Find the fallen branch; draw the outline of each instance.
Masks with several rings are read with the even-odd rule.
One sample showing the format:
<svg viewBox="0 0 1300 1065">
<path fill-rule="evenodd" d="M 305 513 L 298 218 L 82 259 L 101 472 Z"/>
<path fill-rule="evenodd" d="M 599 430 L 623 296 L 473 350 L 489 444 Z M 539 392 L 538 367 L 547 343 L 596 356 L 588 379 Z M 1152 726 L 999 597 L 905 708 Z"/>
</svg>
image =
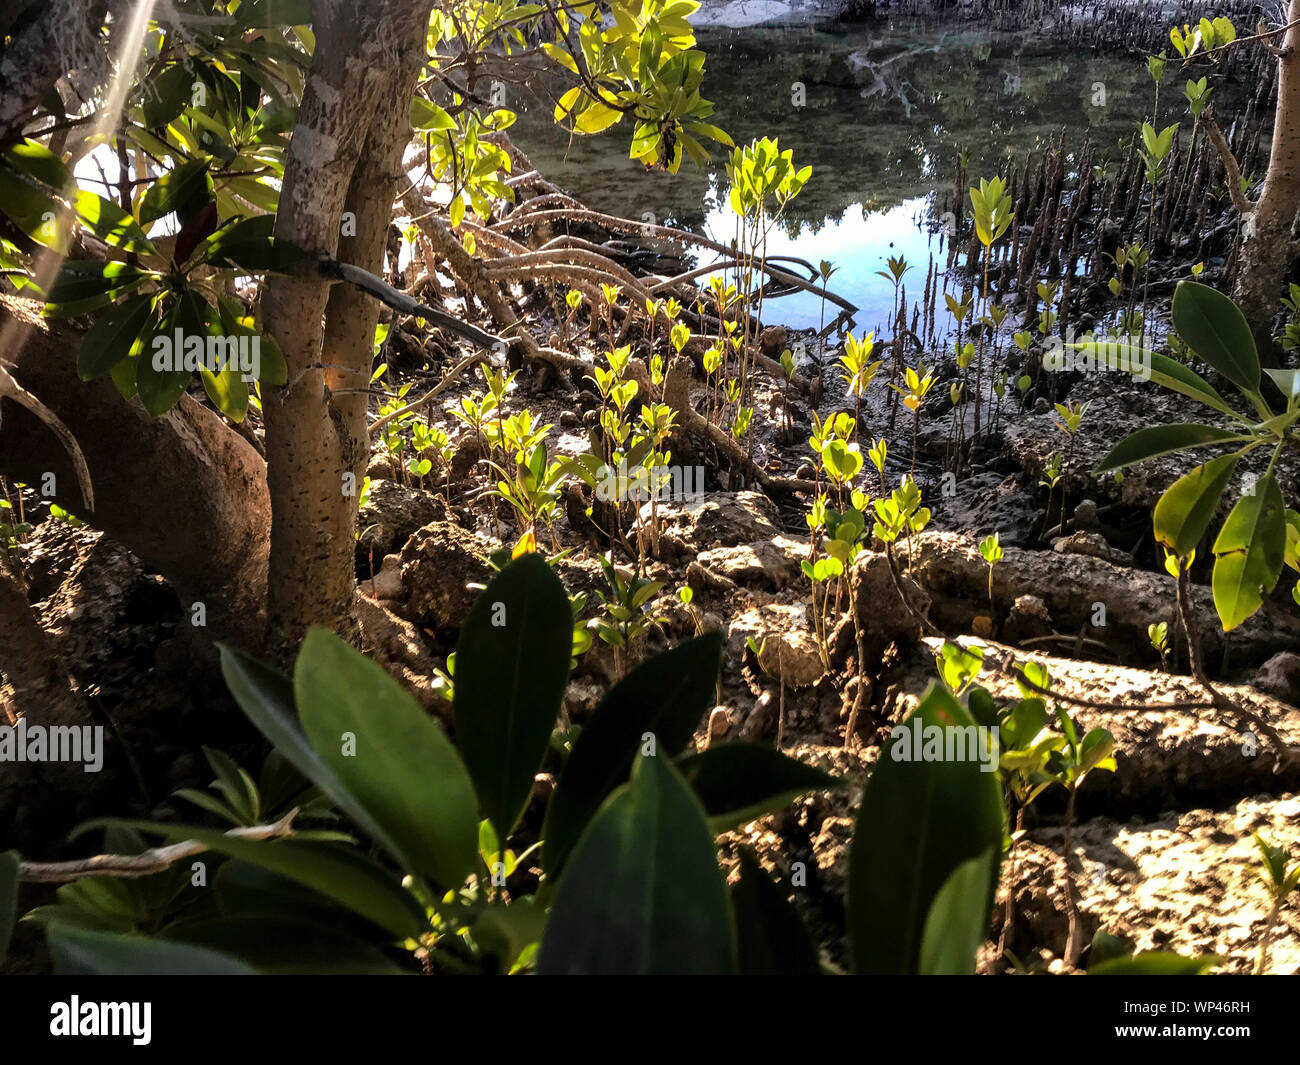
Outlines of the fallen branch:
<svg viewBox="0 0 1300 1065">
<path fill-rule="evenodd" d="M 18 881 L 30 883 L 62 883 L 85 876 L 142 877 L 165 871 L 179 860 L 210 850 L 209 846 L 194 840 L 185 841 L 147 850 L 135 855 L 104 854 L 82 859 L 60 862 L 20 862 Z M 296 807 L 274 824 L 237 828 L 226 833 L 229 837 L 250 840 L 266 840 L 287 837 L 293 835 L 292 822 L 300 811 Z M 160 823 L 159 828 L 164 830 L 165 824 Z"/>
</svg>

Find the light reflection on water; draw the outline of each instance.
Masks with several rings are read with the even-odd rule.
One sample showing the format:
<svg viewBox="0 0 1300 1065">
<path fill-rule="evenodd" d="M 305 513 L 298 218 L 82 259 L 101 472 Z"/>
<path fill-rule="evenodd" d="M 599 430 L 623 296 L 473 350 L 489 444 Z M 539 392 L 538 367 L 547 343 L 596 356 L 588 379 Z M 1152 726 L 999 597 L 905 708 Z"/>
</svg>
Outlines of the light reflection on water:
<svg viewBox="0 0 1300 1065">
<path fill-rule="evenodd" d="M 861 27 L 702 29 L 698 39 L 708 57 L 704 93 L 717 104 L 714 120 L 742 143 L 766 133 L 794 150 L 795 162 L 813 165 L 813 176 L 767 244 L 769 254 L 794 254 L 814 264 L 829 259 L 838 269 L 829 287 L 860 307 L 855 330 L 890 329 L 893 283 L 876 275 L 890 255 L 903 255 L 913 268 L 905 278 L 909 303 L 920 302 L 931 251 L 942 266 L 938 216 L 951 205 L 957 152 L 969 150 L 968 183 L 991 174 L 1008 157 L 1021 162 L 1064 130 L 1066 147 L 1077 151 L 1086 138 L 1122 163 L 1118 141 L 1131 135 L 1152 107 L 1152 84 L 1140 57 L 1096 55 L 1027 35 L 990 35 L 966 23 L 953 26 L 892 19 Z M 570 139 L 550 120 L 550 107 L 510 101 L 524 111 L 512 135 L 544 175 L 595 208 L 634 219 L 679 225 L 729 244 L 736 230 L 727 202 L 723 149 L 703 173 L 686 161 L 677 176 L 645 172 L 627 157 L 628 132 L 619 127 L 600 137 Z M 765 305 L 764 319 L 804 328 L 821 322 L 820 298 L 799 292 Z M 1185 116 L 1177 76 L 1167 79 L 1159 117 L 1163 125 Z M 805 86 L 806 106 L 792 107 L 791 85 Z M 935 320 L 941 334 L 947 322 L 941 298 Z M 1099 85 L 1106 103 L 1095 104 Z"/>
</svg>

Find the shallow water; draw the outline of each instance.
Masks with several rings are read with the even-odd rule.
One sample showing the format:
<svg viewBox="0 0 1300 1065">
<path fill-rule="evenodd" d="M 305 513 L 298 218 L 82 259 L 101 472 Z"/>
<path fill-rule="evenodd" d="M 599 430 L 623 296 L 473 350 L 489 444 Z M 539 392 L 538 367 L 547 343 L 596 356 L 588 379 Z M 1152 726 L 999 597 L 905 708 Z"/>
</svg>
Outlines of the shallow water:
<svg viewBox="0 0 1300 1065">
<path fill-rule="evenodd" d="M 768 243 L 768 254 L 794 254 L 810 261 L 830 260 L 838 268 L 829 286 L 858 306 L 857 328 L 874 330 L 889 319 L 894 297 L 892 282 L 877 275 L 890 255 L 903 255 L 914 268 L 906 277 L 910 303 L 920 298 L 930 254 L 944 262 L 941 215 L 951 204 L 957 155 L 969 151 L 968 177 L 992 176 L 1000 158 L 1023 158 L 1063 130 L 1072 151 L 1089 139 L 1100 147 L 1117 146 L 1152 111 L 1153 86 L 1140 56 L 1102 56 L 1026 34 L 992 34 L 966 24 L 946 26 L 900 18 L 860 27 L 701 29 L 698 41 L 708 56 L 704 94 L 716 104 L 715 120 L 741 144 L 761 135 L 777 136 L 799 165 L 812 164 L 814 175 Z M 599 137 L 570 138 L 551 122 L 550 103 L 532 103 L 511 134 L 545 176 L 595 208 L 635 219 L 682 225 L 727 244 L 735 233 L 735 219 L 726 202 L 725 152 L 719 148 L 704 172 L 685 161 L 678 176 L 648 172 L 626 155 L 631 131 L 620 124 Z M 764 318 L 799 327 L 817 326 L 823 317 L 820 298 L 800 292 L 766 304 Z M 1162 90 L 1160 125 L 1187 118 L 1178 71 L 1171 65 Z M 806 102 L 796 107 L 797 83 L 802 84 Z"/>
</svg>

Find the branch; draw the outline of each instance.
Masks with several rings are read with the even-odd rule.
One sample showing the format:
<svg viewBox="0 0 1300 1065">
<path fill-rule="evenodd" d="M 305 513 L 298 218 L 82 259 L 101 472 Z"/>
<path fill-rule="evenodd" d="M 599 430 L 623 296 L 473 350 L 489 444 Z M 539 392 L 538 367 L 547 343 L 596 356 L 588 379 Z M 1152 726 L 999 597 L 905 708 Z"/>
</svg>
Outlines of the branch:
<svg viewBox="0 0 1300 1065">
<path fill-rule="evenodd" d="M 482 357 L 476 353 L 464 358 L 453 367 L 439 384 L 415 401 L 385 415 L 369 426 L 369 431 L 372 435 L 376 434 L 386 425 L 398 418 L 429 403 L 452 385 L 469 365 L 483 361 Z"/>
<path fill-rule="evenodd" d="M 400 313 L 429 320 L 485 350 L 498 351 L 507 343 L 503 338 L 486 332 L 442 310 L 423 304 L 390 285 L 377 276 L 352 264 L 335 260 L 323 254 L 316 262 L 316 272 L 320 276 L 333 281 L 343 281 L 352 284 Z"/>
<path fill-rule="evenodd" d="M 177 861 L 210 849 L 207 845 L 194 840 L 187 840 L 171 845 L 150 849 L 135 855 L 104 854 L 84 859 L 61 862 L 20 862 L 18 881 L 32 883 L 60 883 L 91 875 L 130 878 L 147 876 L 165 871 Z M 225 834 L 230 837 L 251 840 L 266 840 L 286 837 L 293 835 L 292 822 L 300 811 L 295 807 L 281 820 L 269 825 L 260 825 L 233 829 Z"/>
<path fill-rule="evenodd" d="M 1206 109 L 1201 116 L 1201 120 L 1218 153 L 1226 174 L 1229 194 L 1235 207 L 1243 217 L 1248 217 L 1254 212 L 1255 206 L 1246 196 L 1242 186 L 1242 174 L 1224 135 L 1214 119 L 1212 109 Z"/>
<path fill-rule="evenodd" d="M 0 397 L 9 397 L 35 415 L 59 438 L 74 466 L 84 503 L 89 511 L 94 512 L 94 499 L 92 483 L 86 459 L 76 439 L 65 423 L 33 394 L 22 387 L 7 370 L 0 366 Z"/>
</svg>

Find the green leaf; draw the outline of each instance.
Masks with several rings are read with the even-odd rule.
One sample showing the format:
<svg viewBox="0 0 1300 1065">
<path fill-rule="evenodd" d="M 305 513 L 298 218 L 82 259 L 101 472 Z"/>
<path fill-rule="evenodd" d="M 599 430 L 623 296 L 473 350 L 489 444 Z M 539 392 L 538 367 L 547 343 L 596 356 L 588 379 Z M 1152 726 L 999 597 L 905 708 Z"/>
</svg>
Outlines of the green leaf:
<svg viewBox="0 0 1300 1065">
<path fill-rule="evenodd" d="M 471 933 L 477 945 L 500 961 L 500 971 L 509 971 L 527 948 L 540 943 L 545 929 L 547 913 L 533 896 L 522 896 L 507 905 L 493 903 L 479 913 L 471 927 Z"/>
<path fill-rule="evenodd" d="M 223 676 L 232 695 L 246 715 L 280 754 L 305 777 L 315 784 L 363 831 L 371 837 L 406 869 L 414 869 L 417 863 L 371 814 L 363 803 L 311 744 L 294 712 L 292 683 L 288 678 L 244 652 L 219 644 Z"/>
<path fill-rule="evenodd" d="M 79 219 L 100 239 L 129 252 L 157 254 L 157 250 L 133 216 L 114 203 L 88 190 L 81 190 L 76 193 L 75 208 Z"/>
<path fill-rule="evenodd" d="M 386 671 L 323 628 L 308 631 L 294 668 L 294 687 L 300 720 L 314 748 L 356 798 L 416 864 L 408 871 L 429 876 L 444 889 L 459 888 L 476 866 L 478 822 L 474 790 L 465 766 L 442 730 Z M 457 688 L 462 683 L 458 667 Z"/>
<path fill-rule="evenodd" d="M 140 222 L 148 225 L 174 211 L 184 212 L 197 202 L 211 198 L 213 184 L 209 173 L 210 159 L 195 159 L 181 165 L 161 176 L 147 191 L 140 206 Z"/>
<path fill-rule="evenodd" d="M 636 667 L 605 695 L 580 733 L 558 781 L 543 828 L 545 866 L 549 876 L 557 877 L 576 841 L 606 796 L 625 780 L 645 734 L 653 734 L 658 755 L 665 757 L 677 756 L 691 739 L 703 716 L 713 704 L 724 636 L 717 631 L 692 639 Z"/>
<path fill-rule="evenodd" d="M 1260 383 L 1260 365 L 1256 346 L 1248 324 L 1241 310 L 1228 296 L 1200 283 L 1185 280 L 1179 282 L 1175 290 L 1171 315 L 1173 324 L 1180 336 L 1200 358 L 1243 390 L 1257 391 Z"/>
<path fill-rule="evenodd" d="M 1264 371 L 1273 381 L 1289 403 L 1300 396 L 1300 369 L 1291 369 L 1264 368 Z"/>
<path fill-rule="evenodd" d="M 733 972 L 736 954 L 730 905 L 703 808 L 679 773 L 662 754 L 637 759 L 630 782 L 617 789 L 604 803 L 579 840 L 560 879 L 539 954 L 538 969 L 542 974 L 716 974 Z"/>
<path fill-rule="evenodd" d="M 974 973 L 976 953 L 987 932 L 989 913 L 985 892 L 997 867 L 1001 844 L 957 866 L 936 894 L 925 921 L 920 954 L 920 972 L 924 975 L 970 975 Z"/>
<path fill-rule="evenodd" d="M 213 950 L 188 944 L 90 930 L 55 921 L 49 928 L 48 941 L 56 972 L 60 975 L 141 976 L 174 975 L 255 975 L 255 971 L 236 959 Z"/>
<path fill-rule="evenodd" d="M 571 665 L 572 613 L 564 586 L 541 556 L 530 552 L 506 566 L 477 597 L 461 629 L 457 646 L 454 712 L 456 738 L 482 808 L 503 841 L 508 838 L 527 805 L 561 706 Z"/>
<path fill-rule="evenodd" d="M 991 910 L 1003 835 L 1003 813 L 996 773 L 983 772 L 978 760 L 904 760 L 903 755 L 921 755 L 910 750 L 916 720 L 924 730 L 947 726 L 960 727 L 972 736 L 975 722 L 966 709 L 937 684 L 895 734 L 868 781 L 859 810 L 849 860 L 848 923 L 855 968 L 859 973 L 912 974 L 921 970 L 926 925 L 932 906 L 959 867 L 993 849 L 998 858 L 971 903 L 987 915 Z M 937 957 L 932 947 L 927 958 Z"/>
<path fill-rule="evenodd" d="M 1239 499 L 1226 519 L 1212 549 L 1216 557 L 1212 579 L 1214 602 L 1225 632 L 1231 631 L 1259 609 L 1265 593 L 1271 592 L 1281 575 L 1286 543 L 1285 505 L 1278 483 L 1272 475 L 1265 475 L 1256 482 L 1254 492 Z"/>
<path fill-rule="evenodd" d="M 152 335 L 148 329 L 153 313 L 154 299 L 152 295 L 145 294 L 132 297 L 116 305 L 102 315 L 82 338 L 78 353 L 77 370 L 82 380 L 94 380 L 111 371 L 116 364 L 131 355 L 143 336 Z"/>
<path fill-rule="evenodd" d="M 1111 450 L 1094 472 L 1099 474 L 1180 450 L 1212 444 L 1236 441 L 1241 435 L 1231 430 L 1196 423 L 1179 423 L 1144 428 L 1126 437 Z"/>
<path fill-rule="evenodd" d="M 1185 365 L 1167 356 L 1149 350 L 1138 344 L 1125 341 L 1106 340 L 1080 343 L 1072 345 L 1075 350 L 1085 353 L 1084 359 L 1090 355 L 1097 365 L 1106 365 L 1113 369 L 1128 372 L 1189 397 L 1222 413 L 1231 414 L 1232 409 L 1218 392 L 1205 380 Z"/>
<path fill-rule="evenodd" d="M 736 921 L 740 975 L 816 975 L 820 973 L 818 954 L 804 924 L 784 891 L 775 884 L 748 848 L 740 848 L 740 879 L 729 890 Z"/>
<path fill-rule="evenodd" d="M 1195 958 L 1186 958 L 1172 953 L 1152 952 L 1140 953 L 1132 957 L 1120 958 L 1104 962 L 1088 970 L 1089 975 L 1146 976 L 1187 976 L 1202 975 L 1210 969 L 1222 964 L 1222 958 L 1212 955 Z"/>
<path fill-rule="evenodd" d="M 263 916 L 229 917 L 184 922 L 169 929 L 163 942 L 187 944 L 231 956 L 263 973 L 272 974 L 328 975 L 356 974 L 373 975 L 401 975 L 404 971 L 374 946 L 334 927 L 304 920 L 300 917 L 281 914 L 274 917 Z"/>
<path fill-rule="evenodd" d="M 18 876 L 20 864 L 20 858 L 17 851 L 12 850 L 0 853 L 0 961 L 3 961 L 7 953 L 15 923 L 17 911 Z"/>
<path fill-rule="evenodd" d="M 843 787 L 843 783 L 819 769 L 785 755 L 768 746 L 750 743 L 726 743 L 708 747 L 707 751 L 682 757 L 676 765 L 705 807 L 712 831 L 718 834 L 782 808 L 800 794 Z"/>
<path fill-rule="evenodd" d="M 1233 453 L 1214 459 L 1195 468 L 1177 481 L 1163 494 L 1153 510 L 1153 526 L 1156 539 L 1180 558 L 1188 558 L 1196 548 L 1213 518 L 1220 499 L 1234 471 L 1240 456 Z"/>
</svg>

